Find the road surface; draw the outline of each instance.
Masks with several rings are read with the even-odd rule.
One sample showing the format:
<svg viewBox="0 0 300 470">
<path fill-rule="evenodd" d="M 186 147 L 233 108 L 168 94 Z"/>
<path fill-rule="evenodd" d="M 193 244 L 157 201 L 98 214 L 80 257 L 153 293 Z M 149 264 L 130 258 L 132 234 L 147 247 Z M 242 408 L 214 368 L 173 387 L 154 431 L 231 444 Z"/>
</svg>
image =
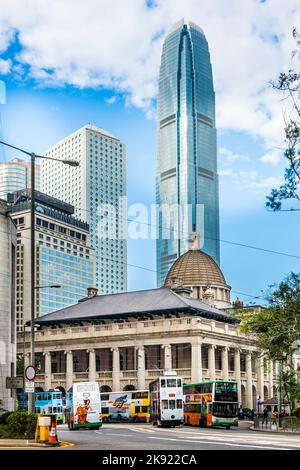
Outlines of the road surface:
<svg viewBox="0 0 300 470">
<path fill-rule="evenodd" d="M 251 450 L 300 450 L 300 435 L 262 433 L 248 430 L 249 424 L 243 423 L 238 429 L 207 429 L 192 427 L 168 428 L 159 428 L 144 424 L 105 424 L 98 430 L 91 430 L 83 429 L 76 431 L 69 431 L 65 425 L 58 427 L 58 436 L 60 440 L 73 442 L 76 446 L 63 448 L 58 450 L 135 450 L 204 450 L 240 450 L 244 449 Z"/>
</svg>

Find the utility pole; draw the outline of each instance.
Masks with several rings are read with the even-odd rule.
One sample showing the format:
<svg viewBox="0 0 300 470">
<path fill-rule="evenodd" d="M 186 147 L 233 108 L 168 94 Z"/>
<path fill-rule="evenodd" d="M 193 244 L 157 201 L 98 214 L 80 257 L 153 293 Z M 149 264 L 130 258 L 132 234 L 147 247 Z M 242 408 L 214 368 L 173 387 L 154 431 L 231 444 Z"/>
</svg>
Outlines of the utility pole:
<svg viewBox="0 0 300 470">
<path fill-rule="evenodd" d="M 31 346 L 30 351 L 31 364 L 35 367 L 35 327 L 34 323 L 35 317 L 35 288 L 34 290 L 35 282 L 35 154 L 31 152 L 31 212 L 30 232 L 31 254 L 31 320 L 30 324 L 31 328 L 30 337 L 31 338 L 30 345 Z M 28 412 L 34 413 L 35 409 L 34 396 L 34 392 L 28 394 Z"/>
<path fill-rule="evenodd" d="M 283 363 L 283 359 L 281 358 L 279 362 L 278 372 L 279 378 L 278 397 L 278 430 L 281 426 L 281 422 L 282 422 L 281 418 L 282 400 L 282 379 Z"/>
</svg>

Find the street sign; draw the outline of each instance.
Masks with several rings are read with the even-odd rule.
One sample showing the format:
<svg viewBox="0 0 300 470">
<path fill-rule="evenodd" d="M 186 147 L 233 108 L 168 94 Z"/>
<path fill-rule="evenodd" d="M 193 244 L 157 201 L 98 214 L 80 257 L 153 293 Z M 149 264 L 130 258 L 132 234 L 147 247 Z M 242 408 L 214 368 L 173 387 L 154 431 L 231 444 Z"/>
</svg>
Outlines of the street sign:
<svg viewBox="0 0 300 470">
<path fill-rule="evenodd" d="M 6 388 L 9 389 L 19 389 L 17 388 L 23 389 L 23 378 L 21 377 L 6 377 Z"/>
<path fill-rule="evenodd" d="M 28 393 L 34 393 L 35 389 L 35 383 L 32 381 L 27 381 L 26 379 L 25 384 L 25 392 Z"/>
<path fill-rule="evenodd" d="M 32 365 L 30 365 L 26 367 L 25 372 L 25 376 L 26 380 L 30 381 L 34 381 L 35 377 L 35 367 Z"/>
</svg>

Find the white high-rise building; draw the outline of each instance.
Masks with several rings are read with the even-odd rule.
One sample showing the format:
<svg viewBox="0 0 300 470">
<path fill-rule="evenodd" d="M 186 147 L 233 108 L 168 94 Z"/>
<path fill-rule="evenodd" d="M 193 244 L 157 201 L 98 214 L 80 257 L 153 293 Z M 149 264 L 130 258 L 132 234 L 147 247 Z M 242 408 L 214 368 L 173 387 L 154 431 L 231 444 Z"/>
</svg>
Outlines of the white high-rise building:
<svg viewBox="0 0 300 470">
<path fill-rule="evenodd" d="M 88 124 L 60 141 L 49 149 L 44 155 L 50 158 L 77 160 L 80 164 L 78 168 L 71 168 L 58 162 L 52 162 L 48 160 L 42 160 L 41 169 L 41 190 L 49 195 L 71 204 L 75 207 L 75 216 L 87 222 L 90 227 L 90 244 L 95 249 L 96 263 L 96 286 L 100 292 L 107 293 L 124 292 L 127 288 L 127 263 L 126 220 L 125 198 L 126 194 L 126 151 L 125 144 L 111 134 L 104 130 Z"/>
</svg>

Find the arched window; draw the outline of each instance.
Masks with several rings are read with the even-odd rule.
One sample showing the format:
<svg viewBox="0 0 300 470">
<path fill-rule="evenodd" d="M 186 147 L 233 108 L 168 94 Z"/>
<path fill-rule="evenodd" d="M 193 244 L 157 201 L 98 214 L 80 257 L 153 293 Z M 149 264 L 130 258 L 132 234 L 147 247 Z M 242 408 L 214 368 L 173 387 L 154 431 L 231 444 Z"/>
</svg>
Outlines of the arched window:
<svg viewBox="0 0 300 470">
<path fill-rule="evenodd" d="M 132 391 L 136 389 L 134 385 L 130 384 L 127 384 L 123 389 L 123 391 Z"/>
<path fill-rule="evenodd" d="M 100 388 L 100 393 L 108 393 L 112 391 L 111 387 L 110 387 L 107 385 L 102 385 Z"/>
</svg>

